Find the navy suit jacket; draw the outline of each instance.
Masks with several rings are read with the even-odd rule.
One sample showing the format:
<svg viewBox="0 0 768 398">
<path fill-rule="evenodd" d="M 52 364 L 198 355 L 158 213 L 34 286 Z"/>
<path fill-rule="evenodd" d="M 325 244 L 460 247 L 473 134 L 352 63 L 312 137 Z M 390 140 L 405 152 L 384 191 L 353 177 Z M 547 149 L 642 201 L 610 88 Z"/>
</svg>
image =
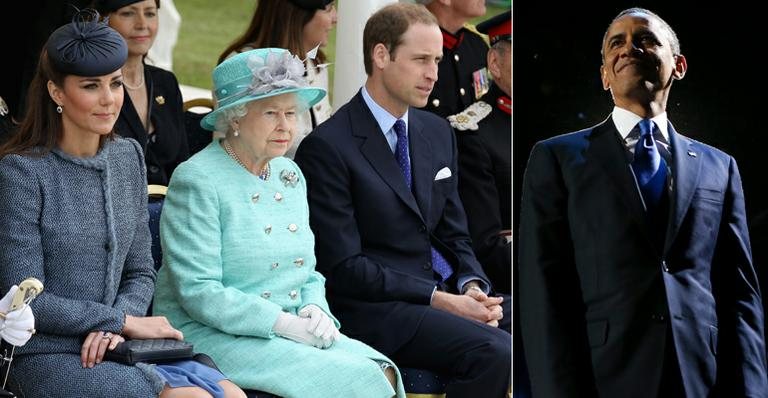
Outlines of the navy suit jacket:
<svg viewBox="0 0 768 398">
<path fill-rule="evenodd" d="M 453 132 L 446 120 L 427 112 L 410 108 L 408 125 L 413 186 L 413 193 L 408 188 L 394 156 L 372 113 L 359 93 L 303 140 L 295 157 L 308 181 L 311 226 L 316 238 L 317 269 L 327 277 L 328 300 L 346 335 L 363 340 L 386 354 L 391 354 L 411 338 L 429 305 L 436 282 L 431 263 L 430 244 L 440 251 L 454 267 L 454 274 L 446 283 L 455 286 L 457 278 L 475 277 L 490 285 L 472 251 L 464 211 L 457 192 L 457 148 Z M 446 167 L 450 169 L 451 177 L 435 181 L 436 173 Z"/>
<path fill-rule="evenodd" d="M 672 177 L 665 239 L 656 240 L 647 222 L 622 141 L 611 118 L 595 127 L 541 141 L 532 150 L 524 180 L 520 233 L 520 303 L 524 344 L 535 395 L 543 397 L 643 397 L 654 396 L 659 387 L 669 324 L 672 333 L 683 384 L 688 397 L 732 396 L 766 397 L 768 393 L 761 298 L 751 256 L 740 176 L 734 159 L 721 151 L 678 134 L 669 123 Z"/>
</svg>

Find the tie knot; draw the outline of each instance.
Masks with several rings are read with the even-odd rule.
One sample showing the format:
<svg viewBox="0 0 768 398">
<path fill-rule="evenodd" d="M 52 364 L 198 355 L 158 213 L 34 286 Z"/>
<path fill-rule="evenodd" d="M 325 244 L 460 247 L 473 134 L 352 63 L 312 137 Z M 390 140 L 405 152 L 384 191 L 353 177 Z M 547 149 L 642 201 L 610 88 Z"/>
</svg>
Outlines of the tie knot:
<svg viewBox="0 0 768 398">
<path fill-rule="evenodd" d="M 654 122 L 650 119 L 642 119 L 639 123 L 638 121 L 638 125 L 640 132 L 640 137 L 650 135 L 653 133 L 654 126 Z"/>
<path fill-rule="evenodd" d="M 398 138 L 403 137 L 405 137 L 406 133 L 406 127 L 405 123 L 402 119 L 398 119 L 395 123 L 394 125 L 394 129 L 396 134 Z"/>
</svg>

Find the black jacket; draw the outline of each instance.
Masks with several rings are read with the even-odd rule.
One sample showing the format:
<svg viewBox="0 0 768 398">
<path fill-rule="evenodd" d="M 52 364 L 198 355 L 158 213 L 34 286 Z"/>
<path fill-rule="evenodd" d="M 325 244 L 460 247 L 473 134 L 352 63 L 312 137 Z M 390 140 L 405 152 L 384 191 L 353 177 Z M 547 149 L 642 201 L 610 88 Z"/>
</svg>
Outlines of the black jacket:
<svg viewBox="0 0 768 398">
<path fill-rule="evenodd" d="M 149 184 L 156 184 L 167 185 L 171 175 L 176 166 L 189 157 L 187 141 L 184 125 L 183 101 L 177 80 L 173 73 L 150 65 L 145 65 L 145 85 L 147 92 L 150 109 L 149 116 L 154 126 L 154 132 L 150 135 L 142 124 L 134 105 L 126 91 L 125 97 L 121 112 L 115 127 L 117 133 L 123 136 L 136 139 L 143 148 L 147 170 L 147 179 Z"/>
</svg>

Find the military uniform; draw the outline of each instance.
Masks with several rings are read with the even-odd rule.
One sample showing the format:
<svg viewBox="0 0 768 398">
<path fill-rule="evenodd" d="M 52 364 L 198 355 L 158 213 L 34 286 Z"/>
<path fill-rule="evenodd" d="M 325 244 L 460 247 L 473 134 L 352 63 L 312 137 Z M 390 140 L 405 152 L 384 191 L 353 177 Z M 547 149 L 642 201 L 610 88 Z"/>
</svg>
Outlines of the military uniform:
<svg viewBox="0 0 768 398">
<path fill-rule="evenodd" d="M 478 100 L 484 93 L 483 87 L 487 88 L 488 82 L 486 70 L 486 58 L 488 50 L 488 45 L 480 35 L 466 28 L 462 28 L 454 35 L 441 29 L 443 36 L 443 57 L 438 66 L 438 79 L 429 98 L 427 105 L 423 109 L 445 117 L 460 112 Z"/>
<path fill-rule="evenodd" d="M 467 216 L 474 251 L 491 281 L 496 291 L 509 294 L 511 290 L 511 249 L 508 237 L 511 229 L 511 100 L 493 83 L 489 92 L 479 101 L 473 104 L 464 111 L 448 118 L 456 132 L 459 155 L 459 191 Z"/>
</svg>

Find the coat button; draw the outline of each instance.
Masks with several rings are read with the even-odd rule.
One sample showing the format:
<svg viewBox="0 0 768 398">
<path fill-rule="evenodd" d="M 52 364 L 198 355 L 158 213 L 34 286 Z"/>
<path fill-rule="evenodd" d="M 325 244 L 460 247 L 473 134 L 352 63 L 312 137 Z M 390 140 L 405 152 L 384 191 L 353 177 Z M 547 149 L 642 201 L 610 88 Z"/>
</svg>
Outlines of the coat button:
<svg viewBox="0 0 768 398">
<path fill-rule="evenodd" d="M 105 243 L 104 246 L 104 250 L 108 252 L 110 251 L 110 245 L 109 243 Z"/>
<path fill-rule="evenodd" d="M 419 228 L 418 231 L 421 232 L 425 232 L 426 230 L 426 226 L 422 224 Z"/>
<path fill-rule="evenodd" d="M 259 199 L 260 195 L 259 193 L 255 193 L 251 196 L 251 200 L 253 203 L 257 203 Z"/>
<path fill-rule="evenodd" d="M 431 270 L 432 268 L 432 264 L 429 262 L 426 263 L 422 266 L 423 270 Z"/>
<path fill-rule="evenodd" d="M 460 88 L 459 92 L 461 96 L 464 96 L 466 92 L 467 91 L 463 88 Z"/>
<path fill-rule="evenodd" d="M 304 259 L 302 258 L 298 258 L 294 260 L 294 264 L 298 267 L 300 267 L 304 265 Z"/>
<path fill-rule="evenodd" d="M 432 105 L 435 107 L 439 107 L 440 105 L 440 100 L 436 98 L 432 100 Z"/>
<path fill-rule="evenodd" d="M 270 267 L 273 270 L 277 268 L 278 268 L 279 264 L 280 263 L 275 262 L 271 264 Z"/>
<path fill-rule="evenodd" d="M 268 225 L 265 226 L 264 231 L 266 234 L 270 234 L 272 229 L 272 226 L 268 224 Z"/>
<path fill-rule="evenodd" d="M 280 201 L 283 199 L 283 195 L 279 192 L 276 192 L 274 196 L 274 200 L 279 202 Z"/>
<path fill-rule="evenodd" d="M 658 322 L 663 322 L 667 319 L 666 318 L 663 314 L 652 314 L 651 316 L 651 320 Z"/>
<path fill-rule="evenodd" d="M 295 300 L 297 298 L 298 294 L 299 293 L 295 290 L 291 290 L 289 293 L 289 295 L 290 299 Z"/>
<path fill-rule="evenodd" d="M 662 260 L 662 268 L 664 272 L 670 272 L 670 270 L 665 260 Z"/>
<path fill-rule="evenodd" d="M 297 224 L 292 224 L 294 223 L 290 224 L 289 224 L 287 228 L 290 232 L 296 232 L 298 228 Z"/>
<path fill-rule="evenodd" d="M 454 59 L 457 63 L 460 59 L 460 56 L 457 54 L 454 55 Z"/>
<path fill-rule="evenodd" d="M 271 292 L 269 291 L 264 291 L 261 295 L 263 298 L 268 299 L 271 297 Z"/>
</svg>

